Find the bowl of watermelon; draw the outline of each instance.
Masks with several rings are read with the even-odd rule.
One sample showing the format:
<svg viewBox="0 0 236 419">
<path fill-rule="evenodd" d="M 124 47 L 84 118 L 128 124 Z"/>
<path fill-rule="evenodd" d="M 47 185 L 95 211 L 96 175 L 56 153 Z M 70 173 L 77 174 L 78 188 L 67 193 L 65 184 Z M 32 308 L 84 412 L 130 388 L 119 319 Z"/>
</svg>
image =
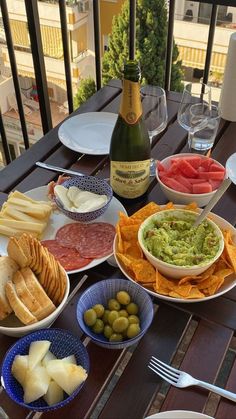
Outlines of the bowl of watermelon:
<svg viewBox="0 0 236 419">
<path fill-rule="evenodd" d="M 219 187 L 226 176 L 225 168 L 218 162 L 210 157 L 198 154 L 184 153 L 173 155 L 157 162 L 156 176 L 161 188 L 168 199 L 177 204 L 186 204 L 194 202 L 200 207 L 206 206 Z"/>
</svg>

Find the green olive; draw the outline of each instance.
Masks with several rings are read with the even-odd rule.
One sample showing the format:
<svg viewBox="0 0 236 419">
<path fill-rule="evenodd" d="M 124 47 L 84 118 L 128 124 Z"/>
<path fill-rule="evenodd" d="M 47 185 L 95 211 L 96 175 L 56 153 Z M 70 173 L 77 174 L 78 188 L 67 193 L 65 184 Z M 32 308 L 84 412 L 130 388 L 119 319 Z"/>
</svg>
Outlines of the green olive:
<svg viewBox="0 0 236 419">
<path fill-rule="evenodd" d="M 129 294 L 125 291 L 122 291 L 122 290 L 118 292 L 117 291 L 116 298 L 120 304 L 124 305 L 128 305 L 129 304 L 131 299 L 130 298 Z"/>
<path fill-rule="evenodd" d="M 139 325 L 137 324 L 130 324 L 127 330 L 127 337 L 129 338 L 133 338 L 137 336 L 140 332 L 141 330 Z"/>
<path fill-rule="evenodd" d="M 122 335 L 117 333 L 114 333 L 110 336 L 109 341 L 112 342 L 119 342 L 123 340 L 123 339 Z"/>
<path fill-rule="evenodd" d="M 133 315 L 136 315 L 138 312 L 138 305 L 135 303 L 132 302 L 128 304 L 126 308 L 127 312 L 131 315 L 135 314 Z"/>
<path fill-rule="evenodd" d="M 97 318 L 102 318 L 103 315 L 105 310 L 104 306 L 101 304 L 97 304 L 92 307 L 95 311 L 97 315 Z"/>
<path fill-rule="evenodd" d="M 119 316 L 118 311 L 113 310 L 109 312 L 108 317 L 108 322 L 111 326 L 113 324 L 114 320 L 116 320 Z"/>
<path fill-rule="evenodd" d="M 93 332 L 98 334 L 103 332 L 104 328 L 104 324 L 102 320 L 101 319 L 97 319 L 95 323 L 92 328 Z"/>
<path fill-rule="evenodd" d="M 112 325 L 112 329 L 117 333 L 121 333 L 126 330 L 129 325 L 129 322 L 127 318 L 125 317 L 117 317 L 119 318 L 115 319 Z"/>
<path fill-rule="evenodd" d="M 114 310 L 119 311 L 121 307 L 120 308 L 120 303 L 115 299 L 110 299 L 108 302 L 108 306 L 109 310 Z"/>
<path fill-rule="evenodd" d="M 128 318 L 129 314 L 128 313 L 125 309 L 121 309 L 120 311 L 119 309 L 118 315 L 119 313 L 119 317 L 124 317 Z"/>
<path fill-rule="evenodd" d="M 104 336 L 108 339 L 110 338 L 113 333 L 113 330 L 111 326 L 107 324 L 107 325 L 104 326 Z"/>
<path fill-rule="evenodd" d="M 139 324 L 140 322 L 139 317 L 135 315 L 130 315 L 128 318 L 129 324 Z"/>
<path fill-rule="evenodd" d="M 89 309 L 84 312 L 84 320 L 86 325 L 89 326 L 93 326 L 95 323 L 97 319 L 97 315 L 94 309 Z"/>
<path fill-rule="evenodd" d="M 102 319 L 105 325 L 106 324 L 108 323 L 108 316 L 110 312 L 109 310 L 105 309 L 104 313 L 102 317 Z"/>
</svg>

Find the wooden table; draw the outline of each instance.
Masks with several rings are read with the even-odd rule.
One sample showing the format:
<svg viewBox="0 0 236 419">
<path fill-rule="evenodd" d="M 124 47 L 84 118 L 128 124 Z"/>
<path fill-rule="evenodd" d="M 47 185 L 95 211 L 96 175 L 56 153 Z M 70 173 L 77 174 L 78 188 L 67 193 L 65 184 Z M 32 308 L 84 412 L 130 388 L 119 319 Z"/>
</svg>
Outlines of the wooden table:
<svg viewBox="0 0 236 419">
<path fill-rule="evenodd" d="M 236 288 L 224 295 L 206 302 L 182 304 L 155 299 L 154 302 L 156 311 L 152 325 L 140 342 L 132 351 L 110 350 L 102 349 L 86 339 L 91 365 L 90 374 L 80 394 L 68 405 L 59 411 L 43 414 L 43 418 L 52 418 L 65 417 L 69 418 L 138 419 L 147 416 L 150 408 L 163 382 L 146 367 L 152 354 L 169 363 L 177 356 L 179 367 L 198 378 L 212 383 L 216 382 L 230 390 L 236 392 L 236 363 L 232 360 L 234 352 L 228 352 L 229 346 L 235 343 L 233 338 L 236 328 Z M 109 162 L 107 156 L 83 156 L 63 146 L 58 139 L 56 127 L 20 157 L 0 172 L 0 199 L 2 204 L 10 190 L 17 189 L 23 192 L 45 184 L 57 177 L 56 173 L 35 167 L 34 163 L 39 160 L 56 165 L 103 177 L 109 176 Z M 108 277 L 124 277 L 119 270 L 105 262 L 97 267 L 82 273 L 71 275 L 71 290 L 76 293 L 53 326 L 71 330 L 75 334 L 85 339 L 78 327 L 75 317 L 76 303 L 83 290 L 93 283 Z M 180 127 L 176 119 L 180 96 L 176 93 L 167 93 L 168 111 L 168 128 L 153 141 L 152 157 L 162 159 L 169 155 L 186 151 L 186 131 Z M 198 388 L 178 389 L 172 387 L 164 393 L 160 410 L 189 410 L 204 412 L 209 395 L 207 391 Z M 121 89 L 120 81 L 112 81 L 81 106 L 78 113 L 93 111 L 101 111 L 118 112 Z M 236 151 L 236 123 L 221 121 L 212 156 L 223 164 L 232 153 Z M 215 207 L 214 212 L 223 217 L 234 225 L 236 221 L 236 188 L 233 184 Z M 143 198 L 132 202 L 121 200 L 130 214 L 151 200 L 163 205 L 166 200 L 154 178 L 147 193 Z M 32 418 L 34 414 L 15 405 L 2 390 L 0 396 L 0 405 L 11 419 Z M 213 412 L 216 418 L 229 419 L 236 417 L 236 404 L 220 398 Z M 1 360 L 7 350 L 16 339 L 0 335 L 0 354 Z M 229 375 L 223 382 L 220 373 L 223 365 L 230 360 L 233 362 Z M 88 276 L 84 282 L 84 273 Z M 120 367 L 123 371 L 120 376 Z"/>
</svg>

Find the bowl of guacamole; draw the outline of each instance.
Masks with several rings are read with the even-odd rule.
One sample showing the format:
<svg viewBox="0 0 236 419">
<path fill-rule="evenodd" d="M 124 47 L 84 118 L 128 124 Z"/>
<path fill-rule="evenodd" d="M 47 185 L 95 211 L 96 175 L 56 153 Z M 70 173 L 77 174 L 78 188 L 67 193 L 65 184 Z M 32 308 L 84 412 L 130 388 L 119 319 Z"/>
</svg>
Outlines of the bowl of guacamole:
<svg viewBox="0 0 236 419">
<path fill-rule="evenodd" d="M 147 218 L 141 225 L 139 229 L 138 236 L 139 244 L 147 259 L 163 274 L 172 278 L 180 278 L 189 275 L 198 275 L 203 272 L 213 264 L 220 256 L 224 248 L 224 241 L 222 233 L 218 226 L 214 222 L 209 219 L 205 219 L 197 228 L 192 226 L 198 214 L 192 211 L 181 209 L 174 209 L 159 212 Z"/>
</svg>

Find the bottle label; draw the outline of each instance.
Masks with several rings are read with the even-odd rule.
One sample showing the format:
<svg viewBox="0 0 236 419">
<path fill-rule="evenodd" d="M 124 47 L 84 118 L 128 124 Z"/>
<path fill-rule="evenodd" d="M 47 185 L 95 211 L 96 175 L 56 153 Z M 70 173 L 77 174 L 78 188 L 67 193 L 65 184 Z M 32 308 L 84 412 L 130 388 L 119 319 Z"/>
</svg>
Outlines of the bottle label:
<svg viewBox="0 0 236 419">
<path fill-rule="evenodd" d="M 150 168 L 150 159 L 143 161 L 121 162 L 123 161 L 111 161 L 111 169 L 110 167 L 111 175 L 111 185 L 115 193 L 122 197 L 131 199 L 136 198 L 144 194 L 149 186 Z"/>
<path fill-rule="evenodd" d="M 135 82 L 128 80 L 124 79 L 123 84 L 123 93 L 121 101 L 120 112 L 121 117 L 128 123 L 126 124 L 132 125 L 136 124 L 142 115 L 142 108 L 140 98 L 140 87 L 139 82 Z"/>
</svg>

